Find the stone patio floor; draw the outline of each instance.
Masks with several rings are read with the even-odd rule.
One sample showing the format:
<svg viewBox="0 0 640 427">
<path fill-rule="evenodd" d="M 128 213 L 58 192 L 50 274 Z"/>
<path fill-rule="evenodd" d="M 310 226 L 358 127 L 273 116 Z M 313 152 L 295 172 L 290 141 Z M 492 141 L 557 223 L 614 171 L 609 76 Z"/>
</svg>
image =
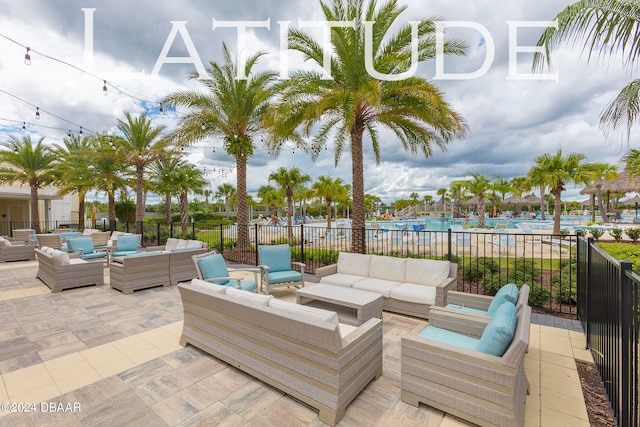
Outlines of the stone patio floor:
<svg viewBox="0 0 640 427">
<path fill-rule="evenodd" d="M 0 264 L 0 426 L 206 426 L 322 426 L 315 410 L 193 347 L 181 347 L 178 342 L 182 327 L 182 306 L 177 287 L 147 289 L 125 295 L 108 287 L 108 268 L 104 271 L 107 285 L 69 290 L 54 294 L 36 278 L 37 261 Z M 575 360 L 593 362 L 578 323 L 564 320 L 558 324 L 547 316 L 533 316 L 530 347 L 524 365 L 532 390 L 526 401 L 525 425 L 530 426 L 590 426 Z M 419 330 L 428 323 L 419 319 L 384 312 L 383 376 L 369 384 L 348 407 L 340 426 L 467 426 L 466 422 L 424 405 L 416 409 L 400 400 L 400 337 L 414 330 Z M 295 290 L 274 291 L 276 298 L 295 301 Z"/>
</svg>

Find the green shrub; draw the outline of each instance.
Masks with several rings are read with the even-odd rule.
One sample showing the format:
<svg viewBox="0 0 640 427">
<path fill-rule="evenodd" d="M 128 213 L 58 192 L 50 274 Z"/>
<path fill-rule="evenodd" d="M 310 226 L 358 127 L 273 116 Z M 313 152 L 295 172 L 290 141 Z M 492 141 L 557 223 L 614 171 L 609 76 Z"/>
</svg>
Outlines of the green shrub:
<svg viewBox="0 0 640 427">
<path fill-rule="evenodd" d="M 640 227 L 633 227 L 635 228 L 630 228 L 626 229 L 626 233 L 629 238 L 633 241 L 635 242 L 636 241 L 640 238 Z"/>
<path fill-rule="evenodd" d="M 554 274 L 551 276 L 552 294 L 555 300 L 568 304 L 577 302 L 577 275 L 575 274 L 576 268 L 576 258 L 571 256 L 571 259 L 562 259 L 560 263 L 560 273 Z"/>
<path fill-rule="evenodd" d="M 590 232 L 594 240 L 598 241 L 600 237 L 604 234 L 604 230 L 600 229 L 591 229 Z"/>
<path fill-rule="evenodd" d="M 616 242 L 617 240 L 618 242 L 622 240 L 623 232 L 623 230 L 619 228 L 613 228 L 610 232 L 610 233 Z"/>
<path fill-rule="evenodd" d="M 486 274 L 498 273 L 499 269 L 499 265 L 498 262 L 491 258 L 478 258 L 476 262 L 464 266 L 464 270 L 462 276 L 465 281 L 476 282 L 480 282 Z"/>
<path fill-rule="evenodd" d="M 529 305 L 536 307 L 544 307 L 551 299 L 551 292 L 547 289 L 536 283 L 532 283 L 530 286 Z"/>
<path fill-rule="evenodd" d="M 309 249 L 305 251 L 305 260 L 315 260 L 319 262 L 324 265 L 329 265 L 337 263 L 340 251 L 336 250 L 318 249 Z M 294 250 L 299 251 L 299 248 L 292 248 L 292 254 Z"/>
</svg>

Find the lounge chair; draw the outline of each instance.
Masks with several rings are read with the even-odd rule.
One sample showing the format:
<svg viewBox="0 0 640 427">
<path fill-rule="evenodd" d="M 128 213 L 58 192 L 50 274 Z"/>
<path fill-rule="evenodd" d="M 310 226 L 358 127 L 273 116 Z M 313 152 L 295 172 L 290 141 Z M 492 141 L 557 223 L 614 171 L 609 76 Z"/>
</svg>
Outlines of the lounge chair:
<svg viewBox="0 0 640 427">
<path fill-rule="evenodd" d="M 33 240 L 32 236 L 36 233 L 34 229 L 15 229 L 12 231 L 13 241 L 16 242 L 20 242 L 22 243 Z"/>
<path fill-rule="evenodd" d="M 224 286 L 232 286 L 250 292 L 257 292 L 259 289 L 257 276 L 259 269 L 236 269 L 233 271 L 245 271 L 253 273 L 253 280 L 251 280 L 235 277 L 231 277 L 228 270 L 223 256 L 215 251 L 192 256 L 193 261 L 197 271 L 198 279 Z"/>
<path fill-rule="evenodd" d="M 489 243 L 493 245 L 493 249 L 494 248 L 498 255 L 504 255 L 508 256 L 511 250 L 513 250 L 515 256 L 524 257 L 525 254 L 524 245 L 519 243 L 514 235 L 502 232 L 498 232 L 493 239 L 489 240 Z"/>
<path fill-rule="evenodd" d="M 41 248 L 44 247 L 49 247 L 54 249 L 63 250 L 63 244 L 62 239 L 60 234 L 50 233 L 44 234 L 33 234 L 37 246 Z M 66 251 L 66 247 L 65 245 L 64 251 Z"/>
<path fill-rule="evenodd" d="M 131 235 L 121 235 L 117 237 L 115 251 L 110 255 L 113 257 L 120 257 L 130 255 L 139 252 L 141 248 L 141 235 L 137 234 Z"/>
<path fill-rule="evenodd" d="M 34 253 L 35 244 L 32 240 L 25 243 L 20 241 L 16 242 L 11 242 L 10 240 L 0 237 L 0 262 L 30 260 L 35 260 L 35 251 Z"/>
<path fill-rule="evenodd" d="M 287 244 L 282 245 L 262 246 L 258 247 L 259 260 L 261 276 L 261 284 L 263 288 L 263 292 L 268 295 L 273 288 L 295 286 L 304 287 L 304 275 L 305 263 L 291 262 L 291 247 Z M 295 265 L 300 271 L 293 270 Z"/>
<path fill-rule="evenodd" d="M 557 239 L 550 236 L 540 235 L 535 235 L 529 225 L 524 222 L 520 222 L 515 225 L 521 230 L 523 234 L 530 236 L 537 236 L 535 237 L 530 237 L 526 242 L 542 244 L 543 243 L 551 245 L 557 250 L 559 255 L 563 255 L 567 254 L 569 248 L 575 246 L 576 243 L 573 241 L 561 239 Z"/>
<path fill-rule="evenodd" d="M 108 231 L 103 232 L 99 231 L 94 231 L 94 232 L 90 234 L 90 236 L 93 240 L 93 244 L 96 249 L 105 248 L 108 246 L 111 233 Z"/>
<path fill-rule="evenodd" d="M 90 260 L 103 259 L 108 261 L 108 254 L 106 250 L 100 251 L 96 251 L 92 237 L 80 237 L 76 238 L 67 240 L 68 251 L 71 253 L 78 253 L 81 259 L 88 261 Z"/>
</svg>

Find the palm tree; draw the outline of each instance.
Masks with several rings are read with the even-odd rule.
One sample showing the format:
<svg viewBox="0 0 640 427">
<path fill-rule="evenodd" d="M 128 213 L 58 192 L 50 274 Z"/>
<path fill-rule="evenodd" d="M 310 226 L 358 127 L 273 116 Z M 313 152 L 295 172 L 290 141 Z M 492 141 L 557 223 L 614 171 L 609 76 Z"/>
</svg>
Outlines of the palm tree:
<svg viewBox="0 0 640 427">
<path fill-rule="evenodd" d="M 379 204 L 382 201 L 380 197 L 373 195 L 369 194 L 365 194 L 364 201 L 365 199 L 365 206 L 367 210 L 367 211 L 376 212 Z"/>
<path fill-rule="evenodd" d="M 279 101 L 268 117 L 270 130 L 266 143 L 276 155 L 286 143 L 292 141 L 299 146 L 305 146 L 306 137 L 317 130 L 309 148 L 314 158 L 331 142 L 335 142 L 335 162 L 338 163 L 345 149 L 350 149 L 352 162 L 353 226 L 351 250 L 358 253 L 364 250 L 365 207 L 364 198 L 364 161 L 363 140 L 366 134 L 370 139 L 376 161 L 380 163 L 380 135 L 376 125 L 383 125 L 392 131 L 404 149 L 416 153 L 420 151 L 427 157 L 431 156 L 433 144 L 445 150 L 449 142 L 466 134 L 467 126 L 461 116 L 453 110 L 436 87 L 424 78 L 399 74 L 409 69 L 414 51 L 418 61 L 434 58 L 436 53 L 435 19 L 423 20 L 416 24 L 418 39 L 412 51 L 412 29 L 410 24 L 401 26 L 395 34 L 391 33 L 390 28 L 398 28 L 397 18 L 407 8 L 392 0 L 379 5 L 377 0 L 333 0 L 321 5 L 326 21 L 354 22 L 354 28 L 336 27 L 331 28 L 331 79 L 327 79 L 325 73 L 314 71 L 298 71 L 278 86 Z M 300 52 L 315 64 L 323 65 L 325 43 L 318 42 L 310 35 L 298 29 L 290 29 L 288 37 L 289 47 Z M 465 54 L 466 44 L 455 40 L 444 42 L 444 54 Z M 375 70 L 384 76 L 371 77 Z M 375 21 L 374 27 L 365 23 Z"/>
<path fill-rule="evenodd" d="M 465 186 L 467 191 L 477 197 L 478 203 L 478 224 L 479 228 L 484 228 L 485 224 L 485 200 L 487 196 L 491 194 L 492 187 L 488 177 L 482 174 L 471 173 L 472 179 L 466 181 Z"/>
<path fill-rule="evenodd" d="M 87 136 L 74 135 L 63 138 L 63 146 L 58 145 L 54 145 L 54 154 L 58 160 L 55 164 L 54 172 L 56 177 L 55 181 L 59 194 L 64 194 L 77 193 L 79 202 L 78 209 L 78 229 L 84 229 L 86 216 L 85 207 L 85 199 L 87 192 L 94 188 L 94 184 L 91 177 L 94 168 L 92 161 L 96 147 L 96 138 Z M 91 226 L 95 229 L 95 223 Z"/>
<path fill-rule="evenodd" d="M 540 168 L 541 174 L 546 177 L 542 183 L 550 188 L 550 192 L 554 197 L 554 223 L 553 234 L 560 234 L 561 198 L 561 194 L 565 189 L 565 185 L 570 182 L 581 183 L 586 183 L 589 179 L 589 170 L 581 163 L 585 157 L 583 154 L 573 153 L 563 156 L 561 148 L 556 154 L 552 155 L 547 153 L 537 157 L 534 159 L 535 167 Z"/>
<path fill-rule="evenodd" d="M 307 201 L 313 199 L 315 196 L 315 191 L 307 186 L 301 184 L 296 187 L 294 193 L 295 198 L 301 201 L 302 205 L 301 210 L 301 215 L 303 220 L 303 224 L 306 224 L 307 210 Z"/>
<path fill-rule="evenodd" d="M 173 184 L 178 190 L 180 209 L 180 219 L 183 235 L 188 234 L 189 215 L 188 212 L 188 194 L 191 192 L 198 194 L 202 193 L 203 188 L 207 183 L 201 171 L 192 165 L 186 163 L 177 167 Z"/>
<path fill-rule="evenodd" d="M 267 207 L 267 214 L 270 215 L 271 213 L 270 209 L 273 208 L 275 213 L 276 207 L 280 204 L 283 198 L 278 190 L 274 186 L 267 184 L 260 187 L 259 188 L 256 195 L 261 199 L 261 203 Z"/>
<path fill-rule="evenodd" d="M 175 155 L 169 152 L 165 155 L 158 159 L 150 167 L 150 179 L 154 186 L 155 192 L 164 195 L 165 215 L 165 221 L 168 226 L 172 221 L 171 204 L 173 195 L 178 193 L 176 188 L 175 179 L 178 172 L 186 163 Z"/>
<path fill-rule="evenodd" d="M 29 184 L 30 190 L 30 218 L 31 228 L 40 233 L 39 202 L 38 190 L 54 181 L 53 169 L 56 158 L 51 149 L 43 144 L 44 136 L 34 143 L 29 136 L 24 136 L 20 139 L 14 136 L 9 136 L 9 140 L 1 145 L 0 156 L 0 182 Z"/>
<path fill-rule="evenodd" d="M 629 177 L 635 177 L 640 176 L 640 149 L 629 149 L 622 158 L 622 162 L 625 163 L 625 170 L 629 175 Z"/>
<path fill-rule="evenodd" d="M 232 197 L 236 194 L 236 188 L 232 184 L 228 183 L 222 183 L 217 189 L 215 193 L 215 197 L 220 200 L 224 200 L 226 220 L 229 220 L 230 216 L 230 201 Z"/>
<path fill-rule="evenodd" d="M 460 208 L 462 195 L 465 185 L 465 181 L 455 180 L 450 184 L 450 189 L 449 193 L 453 196 L 454 201 L 453 208 L 454 213 L 458 218 L 460 215 Z M 432 196 L 427 196 L 430 197 Z"/>
<path fill-rule="evenodd" d="M 178 91 L 167 96 L 163 101 L 169 105 L 188 107 L 190 111 L 182 116 L 179 127 L 169 137 L 178 138 L 184 145 L 208 138 L 222 138 L 226 152 L 236 160 L 238 205 L 237 211 L 238 237 L 237 245 L 242 249 L 250 246 L 248 226 L 249 217 L 246 196 L 247 161 L 254 153 L 253 139 L 261 132 L 264 114 L 270 104 L 271 86 L 277 77 L 276 73 L 270 71 L 252 72 L 253 68 L 264 53 L 259 53 L 248 58 L 243 73 L 246 79 L 236 79 L 239 70 L 226 45 L 223 44 L 224 63 L 220 64 L 211 61 L 209 71 L 213 79 L 207 80 L 199 79 L 199 73 L 190 74 L 190 79 L 197 79 L 205 85 L 209 92 L 203 93 L 195 91 Z"/>
<path fill-rule="evenodd" d="M 624 55 L 624 65 L 634 70 L 640 47 L 640 34 L 637 30 L 640 23 L 640 3 L 633 0 L 580 0 L 568 6 L 556 15 L 557 28 L 549 27 L 544 31 L 538 42 L 538 46 L 543 47 L 545 53 L 535 53 L 533 63 L 534 69 L 541 70 L 547 65 L 551 65 L 550 52 L 565 41 L 575 43 L 584 38 L 583 50 L 588 53 L 588 60 L 594 55 L 599 57 L 621 53 Z M 631 130 L 640 110 L 640 79 L 635 79 L 624 87 L 608 104 L 600 116 L 600 126 L 607 132 L 614 131 L 624 126 L 629 140 Z"/>
<path fill-rule="evenodd" d="M 279 169 L 269 174 L 269 181 L 275 182 L 285 194 L 287 201 L 287 213 L 288 235 L 289 241 L 292 242 L 293 238 L 292 218 L 293 214 L 293 196 L 295 187 L 310 181 L 311 179 L 309 175 L 303 173 L 299 168 L 295 167 L 288 170 L 281 166 Z"/>
<path fill-rule="evenodd" d="M 92 160 L 93 173 L 87 178 L 91 180 L 92 188 L 106 192 L 108 199 L 108 212 L 109 228 L 111 232 L 115 231 L 116 224 L 115 197 L 115 191 L 126 188 L 127 183 L 123 176 L 128 174 L 127 167 L 122 149 L 122 145 L 116 145 L 112 136 L 108 135 L 100 135 L 96 137 L 97 141 L 97 147 Z"/>
<path fill-rule="evenodd" d="M 448 191 L 448 189 L 443 187 L 444 188 L 439 188 L 436 193 L 437 193 L 437 195 L 441 196 L 442 208 L 444 214 L 445 211 L 445 200 L 446 202 L 445 196 L 447 195 Z"/>
<path fill-rule="evenodd" d="M 602 198 L 602 186 L 605 180 L 614 179 L 618 177 L 617 166 L 606 163 L 596 162 L 585 165 L 589 170 L 591 180 L 594 184 L 598 201 L 598 206 L 603 222 L 608 224 L 609 220 Z"/>
<path fill-rule="evenodd" d="M 315 192 L 316 196 L 321 198 L 325 201 L 327 209 L 327 231 L 331 231 L 331 207 L 334 197 L 341 194 L 344 190 L 345 186 L 344 181 L 340 178 L 333 178 L 329 176 L 319 176 L 316 181 L 312 184 L 312 188 Z"/>
<path fill-rule="evenodd" d="M 136 225 L 136 233 L 142 233 L 142 221 L 144 217 L 145 210 L 144 185 L 144 177 L 145 169 L 156 161 L 161 156 L 165 146 L 160 137 L 165 128 L 164 126 L 152 126 L 150 118 L 145 114 L 135 117 L 125 111 L 125 120 L 118 119 L 117 127 L 124 137 L 116 139 L 125 156 L 126 162 L 134 168 L 135 172 L 136 208 L 136 213 L 135 217 Z"/>
</svg>

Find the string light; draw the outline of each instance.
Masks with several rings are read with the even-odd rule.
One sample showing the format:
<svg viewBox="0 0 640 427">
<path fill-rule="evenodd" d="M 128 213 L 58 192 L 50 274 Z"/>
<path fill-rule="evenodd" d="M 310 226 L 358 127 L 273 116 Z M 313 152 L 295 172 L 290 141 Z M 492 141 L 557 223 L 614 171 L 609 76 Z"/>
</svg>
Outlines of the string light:
<svg viewBox="0 0 640 427">
<path fill-rule="evenodd" d="M 83 136 L 83 128 L 84 127 L 80 126 L 79 136 Z"/>
<path fill-rule="evenodd" d="M 72 134 L 71 130 L 69 130 L 67 131 L 67 135 L 70 139 L 72 135 Z"/>
<path fill-rule="evenodd" d="M 108 95 L 107 83 L 105 79 L 103 82 L 103 86 L 102 91 L 103 89 L 103 95 Z"/>
<path fill-rule="evenodd" d="M 39 107 L 36 107 L 36 111 L 35 116 L 36 119 L 40 119 L 40 116 Z"/>
<path fill-rule="evenodd" d="M 22 129 L 24 132 L 26 129 L 26 122 L 23 122 Z"/>
<path fill-rule="evenodd" d="M 31 57 L 29 53 L 30 49 L 29 47 L 26 47 L 26 53 L 24 59 L 24 63 L 27 65 L 31 65 Z"/>
<path fill-rule="evenodd" d="M 164 115 L 164 112 L 163 105 L 161 102 L 160 105 L 159 109 L 160 115 Z"/>
</svg>

